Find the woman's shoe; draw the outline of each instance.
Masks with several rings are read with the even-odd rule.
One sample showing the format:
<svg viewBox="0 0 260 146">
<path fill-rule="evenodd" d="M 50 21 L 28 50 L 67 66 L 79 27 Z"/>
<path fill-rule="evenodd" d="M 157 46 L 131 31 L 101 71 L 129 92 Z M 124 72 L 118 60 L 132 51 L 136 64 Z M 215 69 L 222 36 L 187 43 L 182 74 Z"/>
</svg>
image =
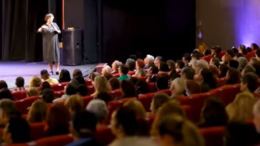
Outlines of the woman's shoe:
<svg viewBox="0 0 260 146">
<path fill-rule="evenodd" d="M 59 71 L 56 71 L 56 75 L 59 75 Z"/>
</svg>

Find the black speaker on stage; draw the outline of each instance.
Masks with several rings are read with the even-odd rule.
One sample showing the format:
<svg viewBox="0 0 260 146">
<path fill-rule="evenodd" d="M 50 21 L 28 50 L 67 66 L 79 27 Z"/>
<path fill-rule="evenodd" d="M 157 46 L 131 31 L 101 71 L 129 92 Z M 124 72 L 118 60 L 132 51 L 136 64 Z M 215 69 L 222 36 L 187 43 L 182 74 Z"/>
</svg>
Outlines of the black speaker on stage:
<svg viewBox="0 0 260 146">
<path fill-rule="evenodd" d="M 78 29 L 74 29 L 70 30 L 71 29 L 66 29 L 62 31 L 62 36 L 63 48 L 61 49 L 62 53 L 61 62 L 62 65 L 74 66 L 75 65 L 81 65 L 83 61 L 83 41 L 82 36 L 83 38 L 83 34 L 82 30 Z"/>
</svg>

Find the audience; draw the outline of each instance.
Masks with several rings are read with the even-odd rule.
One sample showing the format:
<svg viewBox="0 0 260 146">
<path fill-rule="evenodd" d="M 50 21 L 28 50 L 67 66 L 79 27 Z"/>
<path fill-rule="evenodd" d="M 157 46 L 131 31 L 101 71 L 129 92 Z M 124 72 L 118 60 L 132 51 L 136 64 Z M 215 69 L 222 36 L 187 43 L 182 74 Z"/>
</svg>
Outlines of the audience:
<svg viewBox="0 0 260 146">
<path fill-rule="evenodd" d="M 236 69 L 239 69 L 239 62 L 235 60 L 230 60 L 228 65 L 230 65 L 228 66 Z"/>
<path fill-rule="evenodd" d="M 182 70 L 181 74 L 181 78 L 187 81 L 188 80 L 193 80 L 194 79 L 195 71 L 193 68 L 189 67 L 184 67 Z"/>
<path fill-rule="evenodd" d="M 183 55 L 182 60 L 184 62 L 185 66 L 189 66 L 189 64 L 191 60 L 191 54 L 187 53 Z"/>
<path fill-rule="evenodd" d="M 55 103 L 59 102 L 63 102 L 64 101 L 72 95 L 78 94 L 77 93 L 77 89 L 78 85 L 77 82 L 73 81 L 71 82 L 66 86 L 64 90 L 66 90 L 64 92 L 65 94 L 60 98 L 54 99 L 53 102 Z"/>
<path fill-rule="evenodd" d="M 0 90 L 4 88 L 8 88 L 8 86 L 6 82 L 4 80 L 0 80 Z"/>
<path fill-rule="evenodd" d="M 120 85 L 120 82 L 117 78 L 114 77 L 110 78 L 109 82 L 110 86 L 110 87 L 112 91 L 115 90 L 119 89 Z"/>
<path fill-rule="evenodd" d="M 101 73 L 103 76 L 107 78 L 107 80 L 108 80 L 113 77 L 112 72 L 112 68 L 111 70 L 110 66 L 107 65 L 103 67 Z"/>
<path fill-rule="evenodd" d="M 78 86 L 77 89 L 77 95 L 78 95 L 82 97 L 84 97 L 88 95 L 88 87 L 87 89 L 86 85 L 82 85 L 82 84 Z"/>
<path fill-rule="evenodd" d="M 37 99 L 39 100 L 34 101 L 31 106 L 28 113 L 27 120 L 30 123 L 44 122 L 46 117 L 47 109 L 47 104 L 43 101 L 41 99 Z"/>
<path fill-rule="evenodd" d="M 1 99 L 0 102 L 0 127 L 3 128 L 7 123 L 8 125 L 9 120 L 12 118 L 19 118 L 21 115 L 16 106 L 14 102 L 15 101 L 13 101 L 9 99 Z"/>
<path fill-rule="evenodd" d="M 170 101 L 170 98 L 167 94 L 163 93 L 158 93 L 154 95 L 151 103 L 150 109 L 152 114 L 155 114 L 162 105 L 167 102 Z"/>
<path fill-rule="evenodd" d="M 230 67 L 227 73 L 226 80 L 227 78 L 225 85 L 229 85 L 236 84 L 240 83 L 241 79 L 240 78 L 240 72 L 236 69 L 231 67 L 231 69 Z"/>
<path fill-rule="evenodd" d="M 39 88 L 39 92 L 40 90 L 42 95 L 43 90 L 47 89 L 51 89 L 51 86 L 49 82 L 45 81 L 43 82 L 42 83 L 40 87 Z M 36 87 L 31 87 L 34 88 Z"/>
<path fill-rule="evenodd" d="M 95 90 L 95 92 L 90 96 L 95 96 L 99 93 L 102 92 L 107 92 L 111 91 L 111 90 L 108 83 L 107 79 L 103 76 L 97 76 L 94 81 L 94 85 L 93 83 Z"/>
<path fill-rule="evenodd" d="M 42 93 L 42 100 L 46 103 L 52 103 L 55 97 L 54 93 L 52 89 L 44 89 Z"/>
<path fill-rule="evenodd" d="M 34 87 L 30 88 L 29 89 L 27 92 L 27 97 L 30 97 L 39 96 L 40 94 L 38 89 Z"/>
<path fill-rule="evenodd" d="M 148 54 L 144 60 L 145 65 L 144 69 L 148 69 L 152 66 L 154 65 L 154 56 Z"/>
<path fill-rule="evenodd" d="M 187 96 L 191 96 L 193 94 L 197 94 L 201 92 L 201 88 L 199 84 L 196 82 L 192 80 L 188 80 L 187 82 L 186 80 L 186 89 L 185 87 L 186 93 L 185 91 L 186 95 Z"/>
<path fill-rule="evenodd" d="M 256 89 L 257 89 L 258 85 L 258 78 L 256 74 L 252 73 L 246 73 L 246 75 L 245 73 L 243 77 L 242 75 L 240 90 L 241 89 L 242 92 L 249 92 L 253 94 Z"/>
<path fill-rule="evenodd" d="M 14 91 L 24 91 L 25 89 L 24 85 L 25 85 L 25 82 L 23 77 L 18 77 L 16 78 L 15 85 L 16 85 L 16 88 L 14 89 Z M 0 87 L 0 88 L 2 88 Z M 1 82 L 1 81 L 0 81 Z M 1 83 L 0 83 L 1 84 Z"/>
<path fill-rule="evenodd" d="M 167 63 L 168 67 L 170 71 L 169 73 L 168 73 L 171 79 L 172 80 L 173 80 L 178 77 L 180 77 L 179 73 L 177 73 L 175 63 L 173 60 L 168 60 Z"/>
<path fill-rule="evenodd" d="M 145 109 L 140 101 L 136 100 L 137 99 L 133 99 L 131 100 L 130 100 L 124 103 L 123 105 L 124 107 L 128 107 L 130 110 L 134 111 L 138 118 L 140 118 L 145 119 L 146 117 L 146 113 Z"/>
<path fill-rule="evenodd" d="M 136 62 L 136 68 L 135 75 L 132 76 L 137 77 L 141 77 L 145 76 L 144 65 L 145 67 L 144 61 L 140 59 L 137 59 Z"/>
<path fill-rule="evenodd" d="M 80 76 L 83 77 L 83 74 L 81 70 L 79 69 L 75 69 L 73 72 L 72 77 L 73 75 L 73 78 Z"/>
<path fill-rule="evenodd" d="M 157 90 L 162 90 L 170 88 L 169 87 L 168 81 L 167 77 L 163 76 L 157 78 L 156 83 Z"/>
<path fill-rule="evenodd" d="M 221 64 L 219 68 L 219 76 L 217 77 L 222 78 L 226 77 L 227 73 L 229 69 L 229 67 L 225 64 Z"/>
<path fill-rule="evenodd" d="M 105 102 L 106 103 L 110 102 L 111 100 L 112 102 L 112 98 L 111 95 L 107 92 L 102 92 L 98 93 L 96 97 L 95 98 L 95 99 L 99 99 Z"/>
<path fill-rule="evenodd" d="M 236 60 L 239 62 L 239 67 L 238 68 L 240 72 L 247 66 L 248 62 L 246 58 L 244 57 L 240 57 Z"/>
<path fill-rule="evenodd" d="M 123 80 L 120 85 L 120 88 L 122 92 L 122 96 L 117 98 L 116 99 L 116 100 L 124 98 L 132 97 L 136 97 L 137 93 L 136 89 L 134 85 L 131 81 L 127 80 Z"/>
<path fill-rule="evenodd" d="M 0 90 L 0 100 L 5 99 L 15 100 L 13 96 L 13 95 L 9 89 L 5 88 L 4 88 Z"/>
<path fill-rule="evenodd" d="M 123 64 L 117 60 L 113 62 L 112 65 L 112 70 L 113 72 L 111 73 L 118 73 L 119 71 L 118 72 L 119 67 Z"/>
<path fill-rule="evenodd" d="M 129 69 L 129 71 L 134 71 L 136 67 L 136 63 L 134 59 L 133 59 L 130 58 L 126 60 L 126 64 L 125 64 Z"/>
<path fill-rule="evenodd" d="M 51 85 L 56 84 L 58 84 L 59 83 L 57 79 L 54 78 L 50 78 L 50 75 L 47 70 L 43 70 L 40 72 L 41 78 L 44 82 L 45 81 L 49 82 Z"/>
<path fill-rule="evenodd" d="M 71 81 L 71 77 L 70 72 L 66 69 L 62 69 L 60 72 L 58 81 L 60 82 L 58 83 L 69 82 Z"/>
<path fill-rule="evenodd" d="M 83 100 L 80 96 L 76 95 L 74 95 L 70 96 L 70 97 L 66 99 L 65 104 L 64 104 L 70 113 L 71 115 L 77 112 L 79 112 L 83 110 L 84 109 L 83 104 Z"/>
<path fill-rule="evenodd" d="M 217 67 L 221 66 L 220 65 L 220 61 L 218 57 L 212 57 L 210 61 L 210 65 L 215 65 Z"/>
<path fill-rule="evenodd" d="M 214 77 L 212 72 L 207 68 L 203 68 L 200 73 L 199 77 L 201 86 L 201 91 L 202 93 L 207 92 L 210 90 L 215 89 L 217 86 L 217 82 L 215 77 Z"/>
<path fill-rule="evenodd" d="M 105 102 L 99 99 L 94 99 L 90 101 L 86 108 L 86 110 L 94 114 L 97 120 L 97 124 L 100 125 L 105 125 L 106 120 L 108 115 L 108 111 L 107 106 Z"/>
<path fill-rule="evenodd" d="M 121 76 L 117 79 L 120 81 L 127 80 L 131 77 L 128 76 L 128 72 L 129 70 L 127 66 L 123 65 L 122 64 L 119 68 L 119 74 Z"/>
<path fill-rule="evenodd" d="M 170 88 L 171 94 L 171 99 L 176 99 L 180 97 L 183 97 L 184 96 L 184 92 L 186 87 L 186 83 L 185 80 L 184 80 L 181 78 L 176 78 L 176 79 L 172 81 Z"/>
</svg>

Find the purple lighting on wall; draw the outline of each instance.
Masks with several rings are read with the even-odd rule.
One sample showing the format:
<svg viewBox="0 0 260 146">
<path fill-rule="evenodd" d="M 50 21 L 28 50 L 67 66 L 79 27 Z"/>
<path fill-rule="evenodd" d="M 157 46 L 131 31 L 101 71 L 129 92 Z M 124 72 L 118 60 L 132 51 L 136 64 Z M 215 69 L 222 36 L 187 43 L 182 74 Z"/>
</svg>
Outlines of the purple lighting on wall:
<svg viewBox="0 0 260 146">
<path fill-rule="evenodd" d="M 255 43 L 260 44 L 260 11 L 259 7 L 260 5 L 260 1 L 258 0 L 242 0 L 242 5 L 237 8 L 240 8 L 236 10 L 235 13 L 236 22 L 235 27 L 237 32 L 236 33 L 236 45 L 244 44 L 247 47 L 251 45 L 251 43 Z"/>
</svg>

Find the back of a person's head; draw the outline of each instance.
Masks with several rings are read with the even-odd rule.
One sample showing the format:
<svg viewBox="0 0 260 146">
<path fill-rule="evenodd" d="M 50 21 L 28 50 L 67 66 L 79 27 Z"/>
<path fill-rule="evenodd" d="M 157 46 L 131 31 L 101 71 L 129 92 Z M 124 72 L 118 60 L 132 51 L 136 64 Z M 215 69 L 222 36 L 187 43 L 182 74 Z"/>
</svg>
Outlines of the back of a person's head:
<svg viewBox="0 0 260 146">
<path fill-rule="evenodd" d="M 101 100 L 105 102 L 106 103 L 107 103 L 112 100 L 112 99 L 111 95 L 107 92 L 99 92 L 96 96 L 96 98 Z"/>
<path fill-rule="evenodd" d="M 220 61 L 218 57 L 213 57 L 212 56 L 211 61 L 216 67 L 219 67 L 220 63 Z"/>
<path fill-rule="evenodd" d="M 155 65 L 151 65 L 151 67 L 149 69 L 151 73 L 152 74 L 156 74 L 160 71 L 159 70 Z"/>
<path fill-rule="evenodd" d="M 163 72 L 168 72 L 169 71 L 169 67 L 168 66 L 165 62 L 161 62 L 159 66 L 159 70 Z"/>
<path fill-rule="evenodd" d="M 31 140 L 30 135 L 31 137 L 30 132 L 30 127 L 26 120 L 25 120 L 21 118 L 11 118 L 8 125 L 6 125 L 7 131 L 11 137 L 10 137 L 12 141 L 12 143 L 21 143 L 30 142 Z"/>
<path fill-rule="evenodd" d="M 44 102 L 48 103 L 52 103 L 53 99 L 54 101 L 55 96 L 54 91 L 51 89 L 44 89 L 42 92 L 42 98 Z"/>
<path fill-rule="evenodd" d="M 193 80 L 189 80 L 187 81 L 186 82 L 186 92 L 188 92 L 188 94 L 191 94 L 189 95 L 193 94 L 197 94 L 201 92 L 201 88 L 199 84 Z"/>
<path fill-rule="evenodd" d="M 258 85 L 258 76 L 255 74 L 250 72 L 248 73 L 247 73 L 243 75 L 241 80 L 242 84 L 246 84 L 247 87 L 250 92 L 253 92 L 257 89 Z"/>
<path fill-rule="evenodd" d="M 239 62 L 235 60 L 230 60 L 229 63 L 229 67 L 231 67 L 237 69 L 238 69 L 239 65 Z"/>
<path fill-rule="evenodd" d="M 143 80 L 140 79 L 140 81 L 139 79 L 136 85 L 136 87 L 138 94 L 144 94 L 149 92 L 149 86 L 147 82 Z"/>
<path fill-rule="evenodd" d="M 78 76 L 82 76 L 83 78 L 83 74 L 81 70 L 79 69 L 75 69 L 73 72 L 73 78 L 77 77 Z"/>
<path fill-rule="evenodd" d="M 160 90 L 168 89 L 169 85 L 168 83 L 168 79 L 166 77 L 162 76 L 160 77 L 158 77 L 156 81 L 156 85 L 159 91 Z"/>
<path fill-rule="evenodd" d="M 257 58 L 258 57 L 260 57 L 260 51 L 259 47 L 256 51 Z"/>
<path fill-rule="evenodd" d="M 88 104 L 86 108 L 86 110 L 94 114 L 99 122 L 101 122 L 101 121 L 106 119 L 108 113 L 108 109 L 106 103 L 102 100 L 98 99 L 94 99 L 92 100 L 88 103 Z"/>
<path fill-rule="evenodd" d="M 88 94 L 88 87 L 87 89 L 86 85 L 79 85 L 77 88 L 77 93 L 81 96 L 87 96 Z"/>
<path fill-rule="evenodd" d="M 30 80 L 30 87 L 40 87 L 42 82 L 41 79 L 37 76 L 33 76 Z"/>
<path fill-rule="evenodd" d="M 107 80 L 106 77 L 102 76 L 97 76 L 94 81 L 94 85 L 96 92 L 95 90 L 96 93 L 103 92 L 107 92 L 111 89 L 109 89 L 109 85 Z"/>
<path fill-rule="evenodd" d="M 248 60 L 244 57 L 239 57 L 237 60 L 239 64 L 239 70 L 241 71 L 247 66 L 248 62 Z"/>
<path fill-rule="evenodd" d="M 130 138 L 125 138 L 121 140 L 117 141 L 115 141 L 109 145 L 112 146 L 159 146 L 153 139 L 144 137 L 128 137 Z"/>
<path fill-rule="evenodd" d="M 195 71 L 193 68 L 189 67 L 184 67 L 182 70 L 181 74 L 183 78 L 185 78 L 189 80 L 193 80 L 194 79 Z"/>
<path fill-rule="evenodd" d="M 228 116 L 226 112 L 224 103 L 219 100 L 216 98 L 209 98 L 207 99 L 206 99 L 203 110 L 202 111 L 202 117 L 207 125 L 208 126 L 222 126 L 226 124 L 228 120 Z"/>
<path fill-rule="evenodd" d="M 225 133 L 224 135 L 225 141 L 224 145 L 227 146 L 251 146 L 259 144 L 259 136 L 260 136 L 257 132 L 254 126 L 250 124 L 243 122 L 239 122 L 235 121 L 237 122 L 231 122 L 227 124 Z"/>
<path fill-rule="evenodd" d="M 234 51 L 231 49 L 230 49 L 226 51 L 227 53 L 228 54 L 233 58 L 235 55 Z"/>
<path fill-rule="evenodd" d="M 14 100 L 12 92 L 8 89 L 7 88 L 4 88 L 0 89 L 0 99 L 9 99 Z"/>
<path fill-rule="evenodd" d="M 100 73 L 96 72 L 93 72 L 89 74 L 88 78 L 92 81 L 94 81 L 97 76 L 100 76 Z"/>
<path fill-rule="evenodd" d="M 126 65 L 122 65 L 118 68 L 120 68 L 120 72 L 124 75 L 127 75 L 129 70 L 129 69 Z"/>
<path fill-rule="evenodd" d="M 191 54 L 189 53 L 185 53 L 183 56 L 183 60 L 188 61 L 186 62 L 190 62 L 191 58 Z"/>
<path fill-rule="evenodd" d="M 135 60 L 130 58 L 129 57 L 126 61 L 126 66 L 130 69 L 128 70 L 133 71 L 135 68 Z"/>
<path fill-rule="evenodd" d="M 234 68 L 230 67 L 228 72 L 227 75 L 227 79 L 226 84 L 236 84 L 240 83 L 240 74 L 239 70 Z"/>
<path fill-rule="evenodd" d="M 134 85 L 131 81 L 127 80 L 122 80 L 124 81 L 121 81 L 120 87 L 124 95 L 124 97 L 135 97 L 137 93 L 136 90 L 136 89 Z"/>
<path fill-rule="evenodd" d="M 226 75 L 228 71 L 229 67 L 225 64 L 221 64 L 219 68 L 219 78 L 221 78 L 226 77 Z"/>
<path fill-rule="evenodd" d="M 259 78 L 260 76 L 260 62 L 258 61 L 254 63 L 251 65 L 255 68 L 256 74 Z"/>
<path fill-rule="evenodd" d="M 259 49 L 259 47 L 256 43 L 252 43 L 251 46 L 252 49 L 254 50 Z"/>
<path fill-rule="evenodd" d="M 84 109 L 83 106 L 83 100 L 80 96 L 76 95 L 74 95 L 70 96 L 70 97 L 66 99 L 65 104 L 65 105 L 67 108 L 71 113 L 76 112 L 82 111 Z"/>
<path fill-rule="evenodd" d="M 17 76 L 16 81 L 15 83 L 18 88 L 20 87 L 24 87 L 25 82 L 23 77 L 18 77 Z M 0 86 L 0 88 L 1 88 L 1 87 Z"/>
<path fill-rule="evenodd" d="M 170 98 L 167 94 L 163 93 L 159 93 L 155 94 L 152 100 L 152 107 L 154 111 L 152 112 L 156 112 L 164 103 L 169 102 Z"/>
<path fill-rule="evenodd" d="M 120 80 L 119 82 L 118 78 L 113 77 L 109 79 L 109 83 L 111 87 L 112 91 L 113 90 L 119 89 L 120 85 Z"/>
<path fill-rule="evenodd" d="M 46 81 L 42 82 L 42 83 L 40 87 L 40 90 L 44 91 L 42 90 L 46 89 L 51 89 L 51 86 L 49 82 Z M 34 87 L 29 87 L 32 88 Z"/>
<path fill-rule="evenodd" d="M 255 69 L 252 65 L 249 65 L 245 66 L 245 67 L 242 71 L 241 73 L 242 75 L 250 72 L 255 73 Z"/>
<path fill-rule="evenodd" d="M 193 51 L 191 55 L 191 57 L 197 59 L 198 61 L 201 57 L 202 56 L 201 53 L 200 53 L 197 51 Z"/>
<path fill-rule="evenodd" d="M 47 104 L 43 101 L 40 99 L 37 100 L 32 103 L 32 104 L 28 113 L 27 121 L 30 123 L 40 122 L 44 122 L 46 117 L 47 109 Z"/>
<path fill-rule="evenodd" d="M 144 68 L 145 64 L 143 60 L 141 59 L 137 59 L 136 61 L 136 65 L 140 68 Z"/>
<path fill-rule="evenodd" d="M 211 89 L 213 89 L 217 87 L 217 83 L 216 79 L 213 74 L 211 70 L 207 68 L 203 68 L 200 73 L 203 79 L 203 83 L 207 83 L 209 85 Z"/>
<path fill-rule="evenodd" d="M 184 62 L 181 60 L 177 60 L 176 62 L 177 66 L 181 69 L 185 66 Z"/>
<path fill-rule="evenodd" d="M 7 83 L 3 80 L 0 80 L 0 89 L 7 88 L 8 88 L 8 87 Z"/>
<path fill-rule="evenodd" d="M 77 76 L 73 79 L 76 80 L 79 84 L 80 85 L 86 85 L 85 80 L 83 76 Z"/>
<path fill-rule="evenodd" d="M 59 82 L 69 82 L 71 80 L 71 76 L 69 71 L 66 69 L 62 69 L 59 74 Z"/>
<path fill-rule="evenodd" d="M 136 115 L 140 118 L 145 118 L 146 116 L 146 111 L 142 104 L 139 100 L 133 99 L 134 100 L 130 100 L 124 103 L 123 106 L 127 107 L 131 110 L 135 111 Z"/>
<path fill-rule="evenodd" d="M 171 89 L 172 93 L 177 94 L 183 94 L 185 90 L 186 86 L 186 81 L 184 79 L 180 78 L 177 78 L 173 80 L 171 84 L 170 91 Z"/>
<path fill-rule="evenodd" d="M 65 92 L 66 95 L 72 95 L 77 94 L 78 82 L 74 81 L 70 82 L 66 87 Z"/>
<path fill-rule="evenodd" d="M 86 111 L 81 111 L 73 114 L 72 119 L 72 126 L 74 131 L 76 135 L 76 137 L 80 138 L 84 138 L 91 137 L 96 130 L 97 120 L 94 114 L 90 112 Z"/>
<path fill-rule="evenodd" d="M 174 61 L 172 60 L 167 60 L 167 62 L 166 62 L 170 70 L 171 71 L 175 71 L 176 70 L 176 66 Z"/>
<path fill-rule="evenodd" d="M 185 113 L 182 109 L 180 104 L 177 101 L 171 100 L 169 102 L 165 102 L 159 109 L 156 114 L 157 114 L 159 118 L 163 117 L 167 115 L 177 115 L 185 117 Z"/>
<path fill-rule="evenodd" d="M 11 118 L 20 117 L 21 115 L 14 102 L 15 101 L 13 101 L 9 99 L 1 99 L 0 102 L 0 108 L 4 114 L 6 118 L 3 120 L 7 120 Z M 8 121 L 1 121 L 1 124 L 4 124 Z"/>
<path fill-rule="evenodd" d="M 155 136 L 159 138 L 161 137 L 168 136 L 172 139 L 171 141 L 172 145 L 192 146 L 204 146 L 204 141 L 202 136 L 200 135 L 198 130 L 194 124 L 186 119 L 186 118 L 179 116 L 175 115 L 177 116 L 168 115 L 160 119 L 157 124 L 155 128 L 156 130 Z"/>
<path fill-rule="evenodd" d="M 37 96 L 41 93 L 39 91 L 36 87 L 32 87 L 28 89 L 30 90 L 27 91 L 27 96 L 30 97 Z"/>
</svg>

